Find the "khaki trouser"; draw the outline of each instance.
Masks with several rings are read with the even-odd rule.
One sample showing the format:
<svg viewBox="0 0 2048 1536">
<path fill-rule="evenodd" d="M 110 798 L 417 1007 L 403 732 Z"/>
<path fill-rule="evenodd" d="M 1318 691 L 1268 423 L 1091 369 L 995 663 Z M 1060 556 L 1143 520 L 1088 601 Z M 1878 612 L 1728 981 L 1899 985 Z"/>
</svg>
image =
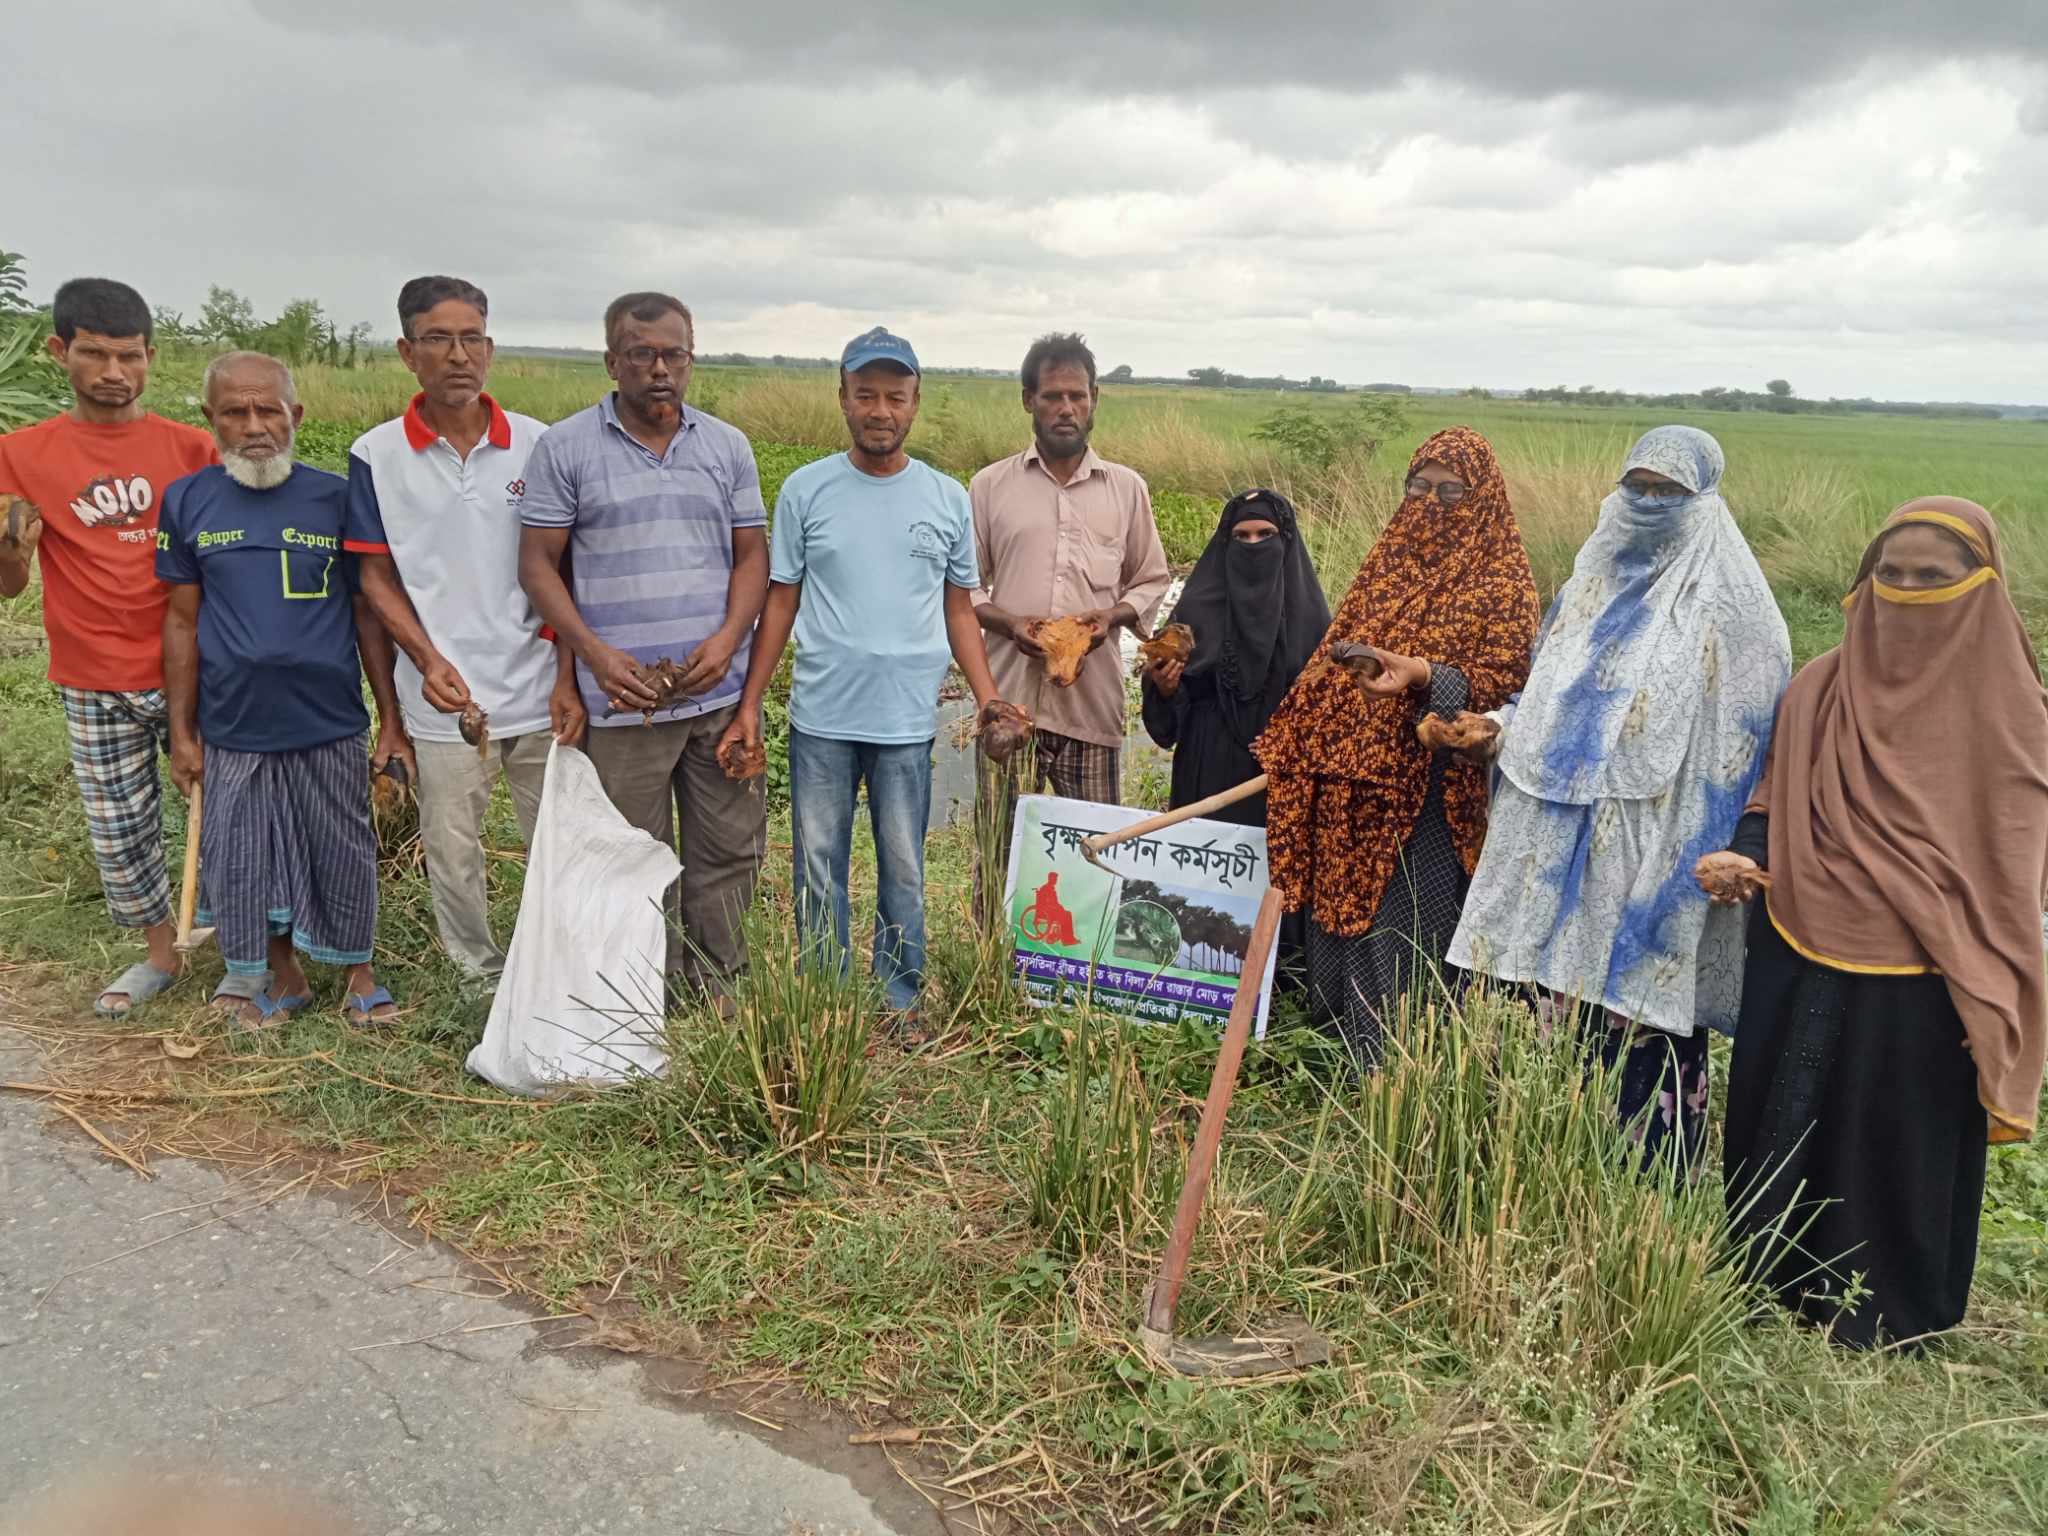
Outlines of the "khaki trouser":
<svg viewBox="0 0 2048 1536">
<path fill-rule="evenodd" d="M 552 736 L 543 730 L 509 739 L 489 738 L 483 760 L 474 748 L 462 742 L 415 741 L 420 780 L 417 789 L 421 836 L 440 940 L 452 960 L 467 976 L 494 979 L 504 971 L 505 954 L 494 941 L 489 926 L 486 858 L 480 835 L 495 778 L 503 772 L 524 840 L 531 844 Z"/>
<path fill-rule="evenodd" d="M 746 965 L 743 916 L 752 900 L 766 843 L 764 780 L 730 781 L 714 758 L 717 739 L 736 714 L 735 705 L 687 720 L 590 728 L 586 749 L 614 806 L 629 823 L 677 849 L 682 865 L 681 879 L 668 892 L 670 927 L 666 969 L 694 986 L 719 993 Z"/>
</svg>

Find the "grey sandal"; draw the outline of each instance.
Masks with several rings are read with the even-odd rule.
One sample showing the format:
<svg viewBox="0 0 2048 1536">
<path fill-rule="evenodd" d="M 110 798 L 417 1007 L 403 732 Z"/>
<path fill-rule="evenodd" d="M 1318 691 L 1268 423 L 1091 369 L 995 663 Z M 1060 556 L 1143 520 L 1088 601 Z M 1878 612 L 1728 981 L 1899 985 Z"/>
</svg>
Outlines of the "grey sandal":
<svg viewBox="0 0 2048 1536">
<path fill-rule="evenodd" d="M 169 988 L 179 979 L 179 973 L 167 973 L 144 961 L 132 965 L 100 992 L 95 1000 L 94 1011 L 97 1016 L 107 1019 L 121 1019 Z M 120 1007 L 108 1006 L 106 999 L 113 996 L 125 997 L 128 1001 Z"/>
</svg>

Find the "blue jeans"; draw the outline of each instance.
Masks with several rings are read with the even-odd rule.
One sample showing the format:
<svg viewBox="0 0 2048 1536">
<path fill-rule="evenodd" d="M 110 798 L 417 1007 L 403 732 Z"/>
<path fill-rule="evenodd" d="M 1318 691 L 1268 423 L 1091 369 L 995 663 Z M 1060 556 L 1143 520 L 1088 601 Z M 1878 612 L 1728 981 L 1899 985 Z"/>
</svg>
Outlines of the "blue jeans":
<svg viewBox="0 0 2048 1536">
<path fill-rule="evenodd" d="M 923 859 L 931 796 L 933 741 L 902 745 L 884 745 L 813 736 L 791 728 L 788 749 L 792 810 L 795 897 L 807 949 L 831 939 L 844 969 L 848 953 L 850 918 L 848 888 L 854 817 L 859 787 L 865 780 L 877 859 L 877 910 L 873 941 L 873 968 L 893 1009 L 911 1008 L 921 987 L 925 958 Z"/>
</svg>

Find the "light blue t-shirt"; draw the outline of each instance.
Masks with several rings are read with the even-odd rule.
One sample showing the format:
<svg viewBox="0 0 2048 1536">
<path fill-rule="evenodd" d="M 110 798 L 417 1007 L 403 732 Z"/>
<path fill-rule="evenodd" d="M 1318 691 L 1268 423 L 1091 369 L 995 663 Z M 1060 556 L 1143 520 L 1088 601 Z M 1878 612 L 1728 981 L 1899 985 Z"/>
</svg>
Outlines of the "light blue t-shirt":
<svg viewBox="0 0 2048 1536">
<path fill-rule="evenodd" d="M 946 585 L 972 590 L 979 584 L 969 496 L 958 482 L 916 459 L 892 477 L 870 477 L 840 453 L 795 470 L 780 490 L 770 538 L 771 579 L 803 586 L 795 626 L 790 722 L 808 735 L 889 745 L 930 741 L 936 734 L 938 690 L 951 659 L 943 606 Z"/>
</svg>

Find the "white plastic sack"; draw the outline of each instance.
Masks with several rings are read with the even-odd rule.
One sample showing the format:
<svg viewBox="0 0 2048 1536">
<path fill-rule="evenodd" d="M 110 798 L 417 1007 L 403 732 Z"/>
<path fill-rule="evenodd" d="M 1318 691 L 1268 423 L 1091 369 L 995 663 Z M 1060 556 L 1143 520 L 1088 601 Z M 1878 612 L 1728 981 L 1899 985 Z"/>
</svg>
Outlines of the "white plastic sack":
<svg viewBox="0 0 2048 1536">
<path fill-rule="evenodd" d="M 551 747 L 516 927 L 483 1037 L 468 1059 L 468 1070 L 511 1092 L 536 1095 L 568 1083 L 614 1083 L 664 1070 L 663 1017 L 666 934 L 663 894 L 681 873 L 675 851 L 625 822 L 604 792 L 593 763 L 583 752 L 557 744 Z"/>
</svg>

